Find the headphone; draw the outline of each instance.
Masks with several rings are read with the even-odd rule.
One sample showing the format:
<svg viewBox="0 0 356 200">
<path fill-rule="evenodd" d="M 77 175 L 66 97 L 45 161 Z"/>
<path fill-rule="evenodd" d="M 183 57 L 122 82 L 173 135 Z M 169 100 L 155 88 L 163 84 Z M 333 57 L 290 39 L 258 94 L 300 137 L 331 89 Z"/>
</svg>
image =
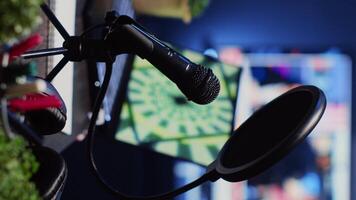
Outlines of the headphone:
<svg viewBox="0 0 356 200">
<path fill-rule="evenodd" d="M 66 107 L 64 102 L 60 95 L 56 89 L 48 80 L 38 77 L 29 77 L 30 80 L 34 81 L 38 79 L 44 81 L 46 84 L 46 88 L 44 92 L 38 93 L 38 95 L 49 96 L 55 96 L 60 102 L 59 108 L 51 107 L 45 109 L 30 111 L 24 113 L 25 120 L 30 127 L 38 133 L 42 135 L 48 135 L 57 133 L 61 131 L 64 127 L 66 123 L 67 117 L 66 115 L 67 113 Z"/>
</svg>

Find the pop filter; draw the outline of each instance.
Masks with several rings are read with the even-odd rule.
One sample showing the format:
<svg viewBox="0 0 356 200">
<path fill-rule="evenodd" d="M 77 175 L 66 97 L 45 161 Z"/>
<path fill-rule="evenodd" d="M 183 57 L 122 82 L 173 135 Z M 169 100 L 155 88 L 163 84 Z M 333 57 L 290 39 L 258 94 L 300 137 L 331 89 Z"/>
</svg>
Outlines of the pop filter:
<svg viewBox="0 0 356 200">
<path fill-rule="evenodd" d="M 285 156 L 289 152 L 298 144 L 302 142 L 318 123 L 326 107 L 326 99 L 324 94 L 321 90 L 314 86 L 300 86 L 283 94 L 261 108 L 257 111 L 249 118 L 237 129 L 233 133 L 220 152 L 217 158 L 209 167 L 207 173 L 213 175 L 214 179 L 222 178 L 227 181 L 234 182 L 245 180 L 253 177 L 270 167 Z"/>
<path fill-rule="evenodd" d="M 270 167 L 281 159 L 294 148 L 297 144 L 301 143 L 317 124 L 321 118 L 326 107 L 326 99 L 324 93 L 318 88 L 314 86 L 300 86 L 283 94 L 261 108 L 257 111 L 249 118 L 237 129 L 233 133 L 223 147 L 215 161 L 209 165 L 205 174 L 199 178 L 192 182 L 174 190 L 166 193 L 153 196 L 140 197 L 136 196 L 130 196 L 120 192 L 107 183 L 97 172 L 96 174 L 98 179 L 106 189 L 114 194 L 121 199 L 132 200 L 162 200 L 171 199 L 207 181 L 215 181 L 221 178 L 227 181 L 234 182 L 245 180 L 253 177 Z"/>
</svg>

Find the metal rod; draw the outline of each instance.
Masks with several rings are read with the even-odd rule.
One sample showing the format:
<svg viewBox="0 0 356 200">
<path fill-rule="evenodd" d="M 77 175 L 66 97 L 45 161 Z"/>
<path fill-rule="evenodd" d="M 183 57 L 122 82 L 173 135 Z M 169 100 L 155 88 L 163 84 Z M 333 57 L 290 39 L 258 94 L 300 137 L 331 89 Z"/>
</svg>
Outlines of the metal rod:
<svg viewBox="0 0 356 200">
<path fill-rule="evenodd" d="M 52 70 L 46 77 L 45 80 L 51 82 L 55 77 L 63 68 L 69 61 L 69 59 L 67 57 L 63 57 L 60 61 Z"/>
<path fill-rule="evenodd" d="M 62 54 L 68 51 L 67 49 L 63 48 L 49 48 L 51 49 L 46 49 L 31 51 L 25 52 L 25 53 L 21 55 L 21 57 L 26 59 L 33 58 L 48 56 L 50 56 Z"/>
<path fill-rule="evenodd" d="M 51 10 L 48 6 L 47 4 L 43 3 L 42 5 L 41 3 L 41 8 L 48 18 L 58 31 L 65 40 L 69 38 L 70 36 L 69 34 L 63 26 L 58 19 Z"/>
</svg>

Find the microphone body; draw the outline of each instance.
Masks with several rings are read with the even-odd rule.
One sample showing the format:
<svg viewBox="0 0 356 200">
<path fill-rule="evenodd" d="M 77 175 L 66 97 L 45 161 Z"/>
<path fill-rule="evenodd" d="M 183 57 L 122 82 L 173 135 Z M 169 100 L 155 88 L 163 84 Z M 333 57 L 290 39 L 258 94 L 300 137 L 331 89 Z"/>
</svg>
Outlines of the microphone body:
<svg viewBox="0 0 356 200">
<path fill-rule="evenodd" d="M 154 36 L 135 24 L 124 24 L 115 26 L 112 30 L 109 31 L 105 40 L 111 52 L 115 55 L 123 53 L 133 53 L 138 55 L 142 58 L 147 60 L 172 81 L 174 82 L 187 98 L 192 101 L 199 104 L 207 104 L 213 101 L 218 95 L 220 89 L 220 85 L 219 81 L 212 71 L 212 70 L 196 64 L 192 62 L 159 40 Z"/>
</svg>

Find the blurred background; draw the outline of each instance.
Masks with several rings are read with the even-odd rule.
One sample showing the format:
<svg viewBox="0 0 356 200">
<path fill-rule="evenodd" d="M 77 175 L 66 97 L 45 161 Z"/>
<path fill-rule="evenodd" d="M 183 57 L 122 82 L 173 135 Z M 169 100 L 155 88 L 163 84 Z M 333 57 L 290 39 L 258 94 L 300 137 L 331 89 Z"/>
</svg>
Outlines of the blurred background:
<svg viewBox="0 0 356 200">
<path fill-rule="evenodd" d="M 133 17 L 158 38 L 166 42 L 192 60 L 212 68 L 222 82 L 222 93 L 215 103 L 203 108 L 186 103 L 170 83 L 152 68 L 150 64 L 133 55 L 121 55 L 117 57 L 111 82 L 98 123 L 96 155 L 99 168 L 109 181 L 124 192 L 137 195 L 148 195 L 167 191 L 192 181 L 204 173 L 207 165 L 212 161 L 232 131 L 262 105 L 288 90 L 301 84 L 317 85 L 325 92 L 328 102 L 326 111 L 321 121 L 309 137 L 284 159 L 262 174 L 247 181 L 236 183 L 221 181 L 207 183 L 176 198 L 180 200 L 200 199 L 205 200 L 317 200 L 356 200 L 355 186 L 356 182 L 355 165 L 356 140 L 354 131 L 353 82 L 356 53 L 356 1 L 318 0 L 283 1 L 219 0 L 58 0 L 49 0 L 48 3 L 71 34 L 79 34 L 89 27 L 103 22 L 106 11 L 115 10 L 120 14 Z M 64 133 L 46 137 L 46 144 L 60 152 L 67 162 L 69 174 L 61 199 L 116 199 L 98 185 L 89 170 L 84 139 L 92 105 L 105 69 L 104 64 L 88 60 L 65 68 L 55 83 L 65 98 L 70 118 Z M 46 38 L 42 46 L 61 46 L 62 40 L 43 15 L 43 22 L 38 31 Z M 42 67 L 41 74 L 45 75 L 61 57 L 40 61 Z M 89 37 L 102 37 L 102 30 L 91 32 Z"/>
</svg>

